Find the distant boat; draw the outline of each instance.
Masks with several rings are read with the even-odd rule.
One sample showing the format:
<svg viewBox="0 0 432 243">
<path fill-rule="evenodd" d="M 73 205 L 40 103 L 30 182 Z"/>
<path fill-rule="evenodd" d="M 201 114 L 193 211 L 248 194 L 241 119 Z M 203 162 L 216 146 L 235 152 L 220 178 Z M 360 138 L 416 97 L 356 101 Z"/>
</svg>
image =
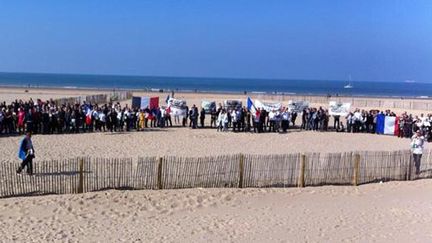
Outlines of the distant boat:
<svg viewBox="0 0 432 243">
<path fill-rule="evenodd" d="M 415 80 L 406 80 L 403 82 L 408 83 L 415 83 Z"/>
<path fill-rule="evenodd" d="M 346 85 L 343 87 L 346 89 L 352 89 L 353 87 L 354 86 L 350 83 Z"/>
<path fill-rule="evenodd" d="M 351 75 L 349 75 L 349 83 L 343 87 L 346 89 L 352 89 L 353 87 L 352 83 L 351 82 Z"/>
</svg>

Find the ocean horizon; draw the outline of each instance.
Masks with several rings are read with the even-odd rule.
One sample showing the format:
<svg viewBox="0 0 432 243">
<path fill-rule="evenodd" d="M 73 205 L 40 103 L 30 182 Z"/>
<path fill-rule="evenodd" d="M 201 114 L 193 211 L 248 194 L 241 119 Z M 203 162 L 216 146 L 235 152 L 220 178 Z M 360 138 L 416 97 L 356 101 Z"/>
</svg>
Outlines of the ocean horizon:
<svg viewBox="0 0 432 243">
<path fill-rule="evenodd" d="M 114 89 L 123 89 L 155 91 L 161 91 L 205 92 L 250 93 L 285 94 L 296 95 L 318 95 L 361 96 L 388 97 L 404 97 L 427 98 L 432 94 L 432 83 L 424 83 L 412 81 L 400 82 L 366 81 L 351 81 L 352 88 L 345 88 L 349 81 L 335 80 L 310 80 L 288 79 L 262 79 L 240 78 L 217 78 L 195 77 L 173 77 L 151 76 L 106 75 L 90 74 L 65 74 L 43 73 L 32 73 L 0 72 L 0 86 L 17 87 L 49 88 Z"/>
</svg>

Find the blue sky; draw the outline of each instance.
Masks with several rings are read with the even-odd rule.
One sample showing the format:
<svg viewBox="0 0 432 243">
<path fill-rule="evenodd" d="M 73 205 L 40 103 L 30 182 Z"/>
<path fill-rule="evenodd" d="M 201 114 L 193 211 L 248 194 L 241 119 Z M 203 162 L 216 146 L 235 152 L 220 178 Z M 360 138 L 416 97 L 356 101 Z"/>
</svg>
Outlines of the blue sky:
<svg viewBox="0 0 432 243">
<path fill-rule="evenodd" d="M 0 0 L 0 71 L 22 72 L 78 73 L 170 76 L 311 79 L 346 80 L 350 73 L 355 80 L 399 81 L 409 79 L 424 82 L 432 82 L 432 1 L 366 0 L 359 1 L 339 0 L 324 1 L 226 0 L 119 1 L 110 0 L 38 1 Z"/>
</svg>

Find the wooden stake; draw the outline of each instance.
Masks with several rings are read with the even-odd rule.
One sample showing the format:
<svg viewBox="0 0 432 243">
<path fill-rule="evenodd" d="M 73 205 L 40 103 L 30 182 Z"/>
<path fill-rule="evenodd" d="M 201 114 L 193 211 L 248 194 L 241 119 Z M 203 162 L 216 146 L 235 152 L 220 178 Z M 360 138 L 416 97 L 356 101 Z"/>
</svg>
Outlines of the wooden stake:
<svg viewBox="0 0 432 243">
<path fill-rule="evenodd" d="M 352 182 L 354 186 L 358 186 L 359 175 L 360 169 L 360 154 L 356 154 L 355 153 L 354 164 L 353 181 L 354 182 Z"/>
<path fill-rule="evenodd" d="M 305 168 L 306 156 L 305 154 L 301 154 L 300 161 L 300 167 L 298 183 L 298 187 L 304 187 L 305 185 L 304 175 L 305 173 Z"/>
<path fill-rule="evenodd" d="M 239 188 L 243 188 L 243 184 L 244 172 L 244 155 L 242 154 L 240 154 L 239 165 Z"/>
<path fill-rule="evenodd" d="M 163 158 L 161 157 L 159 158 L 158 159 L 158 175 L 157 179 L 158 185 L 158 189 L 163 189 L 162 178 L 162 166 Z"/>
<path fill-rule="evenodd" d="M 79 178 L 78 193 L 83 193 L 84 183 L 83 177 L 84 161 L 82 157 L 79 162 Z"/>
<path fill-rule="evenodd" d="M 413 156 L 411 152 L 409 162 L 407 170 L 407 180 L 411 180 L 412 173 L 413 161 Z"/>
</svg>

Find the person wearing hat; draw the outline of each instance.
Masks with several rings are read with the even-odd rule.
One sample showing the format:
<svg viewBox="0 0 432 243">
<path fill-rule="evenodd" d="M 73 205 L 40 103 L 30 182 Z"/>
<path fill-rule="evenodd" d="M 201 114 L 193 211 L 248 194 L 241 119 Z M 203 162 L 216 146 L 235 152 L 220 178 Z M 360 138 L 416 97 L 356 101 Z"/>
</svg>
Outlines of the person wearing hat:
<svg viewBox="0 0 432 243">
<path fill-rule="evenodd" d="M 31 132 L 27 131 L 25 136 L 22 140 L 20 144 L 19 153 L 18 151 L 18 156 L 22 161 L 21 165 L 19 167 L 16 172 L 18 173 L 16 174 L 20 174 L 25 167 L 27 167 L 27 174 L 32 176 L 33 172 L 33 158 L 35 157 L 34 152 L 34 150 L 31 139 Z"/>
<path fill-rule="evenodd" d="M 415 134 L 412 136 L 410 145 L 413 156 L 414 161 L 416 169 L 416 175 L 419 175 L 420 173 L 420 166 L 422 154 L 423 153 L 424 141 L 425 139 L 420 130 L 417 130 Z"/>
</svg>

